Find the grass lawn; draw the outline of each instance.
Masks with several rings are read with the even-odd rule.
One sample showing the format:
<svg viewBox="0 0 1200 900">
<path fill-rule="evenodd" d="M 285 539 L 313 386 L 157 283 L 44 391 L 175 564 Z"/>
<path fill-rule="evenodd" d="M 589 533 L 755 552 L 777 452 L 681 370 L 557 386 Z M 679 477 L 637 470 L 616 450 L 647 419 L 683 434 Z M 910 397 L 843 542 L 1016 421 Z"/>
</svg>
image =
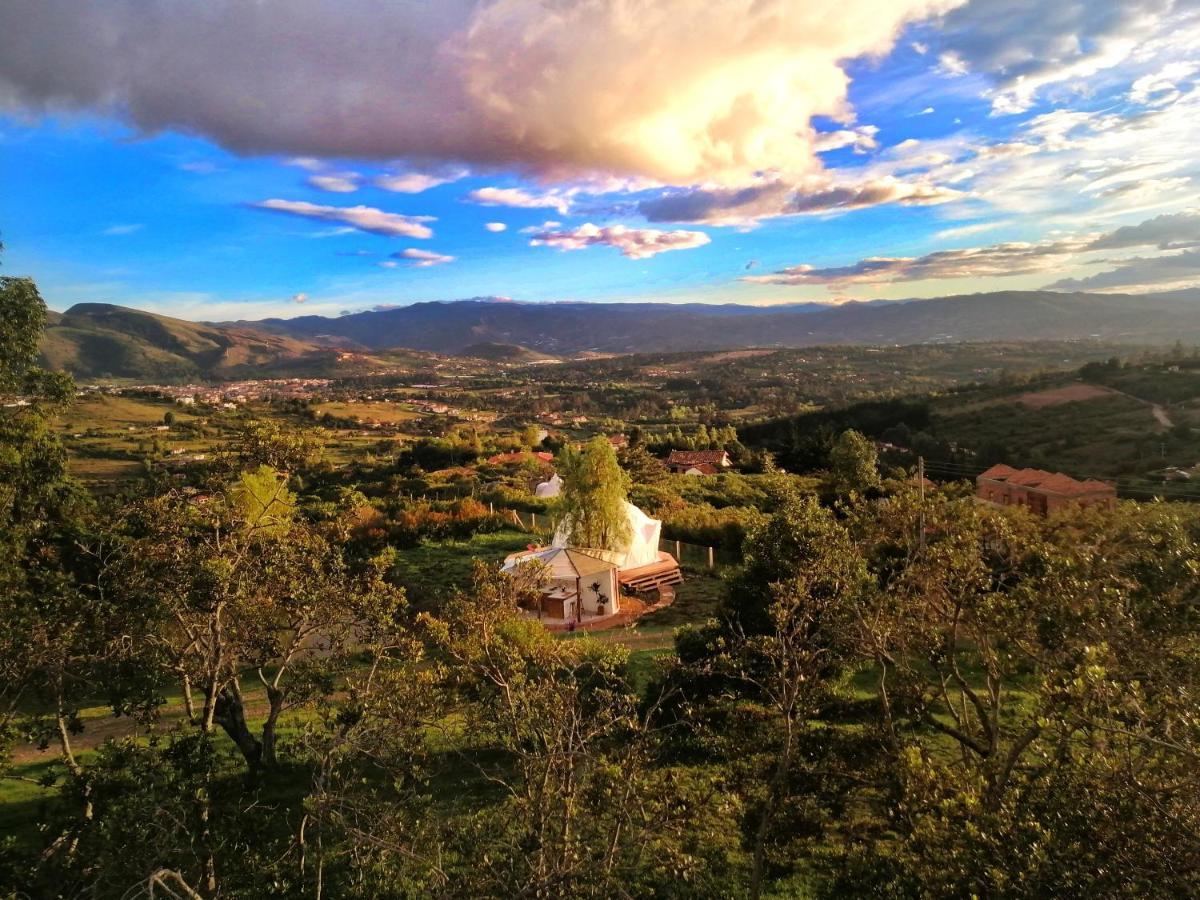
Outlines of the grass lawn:
<svg viewBox="0 0 1200 900">
<path fill-rule="evenodd" d="M 499 563 L 510 553 L 524 549 L 536 539 L 528 533 L 511 529 L 505 529 L 497 532 L 478 534 L 468 541 L 425 542 L 414 548 L 400 550 L 394 573 L 399 582 L 405 586 L 411 602 L 424 609 L 434 608 L 457 588 L 468 587 L 475 561 Z"/>
</svg>

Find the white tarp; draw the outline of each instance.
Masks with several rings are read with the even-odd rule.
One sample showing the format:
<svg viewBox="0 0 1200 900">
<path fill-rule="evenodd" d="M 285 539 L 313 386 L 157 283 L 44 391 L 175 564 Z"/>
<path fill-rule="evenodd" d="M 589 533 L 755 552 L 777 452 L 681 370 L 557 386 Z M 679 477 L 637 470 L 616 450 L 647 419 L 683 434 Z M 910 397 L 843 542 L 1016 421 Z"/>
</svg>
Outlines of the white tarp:
<svg viewBox="0 0 1200 900">
<path fill-rule="evenodd" d="M 627 546 L 615 551 L 603 551 L 587 548 L 589 553 L 611 560 L 622 570 L 648 565 L 658 561 L 658 550 L 661 532 L 661 521 L 651 518 L 633 504 L 624 502 L 626 515 L 630 525 L 631 539 Z M 567 548 L 568 523 L 564 521 L 559 526 L 555 534 L 552 546 L 558 548 Z"/>
</svg>

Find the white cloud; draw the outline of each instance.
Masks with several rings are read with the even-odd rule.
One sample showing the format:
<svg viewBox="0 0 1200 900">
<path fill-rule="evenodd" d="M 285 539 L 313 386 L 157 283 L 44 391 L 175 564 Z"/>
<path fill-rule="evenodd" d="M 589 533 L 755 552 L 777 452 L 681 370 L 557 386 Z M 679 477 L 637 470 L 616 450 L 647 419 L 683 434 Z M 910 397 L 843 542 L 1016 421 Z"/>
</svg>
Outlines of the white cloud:
<svg viewBox="0 0 1200 900">
<path fill-rule="evenodd" d="M 534 192 L 519 188 L 507 188 L 485 187 L 468 192 L 467 200 L 485 206 L 500 206 L 518 208 L 552 208 L 564 216 L 570 212 L 572 191 L 557 191 Z"/>
<path fill-rule="evenodd" d="M 398 259 L 409 260 L 409 267 L 426 268 L 446 264 L 455 261 L 456 257 L 420 249 L 409 248 L 392 255 Z"/>
<path fill-rule="evenodd" d="M 307 302 L 309 298 L 308 294 L 301 292 L 292 295 L 291 302 L 298 304 L 302 304 Z"/>
<path fill-rule="evenodd" d="M 710 242 L 708 235 L 702 232 L 680 230 L 668 231 L 645 228 L 632 228 L 622 225 L 600 227 L 590 222 L 569 230 L 540 230 L 531 236 L 530 245 L 535 246 L 550 246 L 565 251 L 583 249 L 590 246 L 601 245 L 617 247 L 624 256 L 633 259 L 647 258 L 662 252 L 700 247 Z"/>
<path fill-rule="evenodd" d="M 300 201 L 291 201 L 279 199 L 270 199 L 252 205 L 259 208 L 306 218 L 340 223 L 361 231 L 387 236 L 401 236 L 415 238 L 430 238 L 434 232 L 424 223 L 436 220 L 428 216 L 409 216 L 391 213 L 367 206 L 341 207 L 326 206 Z"/>
<path fill-rule="evenodd" d="M 817 133 L 814 139 L 814 150 L 818 153 L 828 152 L 846 147 L 853 147 L 856 153 L 864 153 L 878 147 L 876 136 L 879 130 L 877 126 L 867 125 L 853 128 L 834 131 Z"/>
<path fill-rule="evenodd" d="M 139 223 L 132 223 L 128 224 L 118 224 L 105 228 L 102 233 L 107 236 L 123 236 L 135 233 L 141 230 L 144 226 Z"/>
<path fill-rule="evenodd" d="M 508 226 L 504 223 L 500 222 L 487 222 L 484 227 L 490 232 L 497 233 L 506 231 Z"/>
<path fill-rule="evenodd" d="M 377 187 L 391 192 L 412 194 L 420 193 L 435 187 L 457 181 L 465 177 L 470 173 L 464 169 L 453 169 L 442 172 L 420 172 L 416 171 L 385 175 L 375 178 L 372 183 Z"/>
<path fill-rule="evenodd" d="M 972 0 L 951 10 L 942 19 L 941 68 L 946 74 L 984 73 L 995 86 L 990 93 L 994 113 L 1003 114 L 1019 113 L 1030 108 L 1048 89 L 1058 86 L 1080 86 L 1088 79 L 1111 70 L 1134 58 L 1156 39 L 1196 26 L 1193 0 L 1107 0 L 1103 2 L 1024 0 Z"/>
<path fill-rule="evenodd" d="M 259 0 L 253 3 L 180 3 L 175 0 L 115 0 L 86 4 L 71 0 L 0 4 L 0 94 L 7 108 L 46 113 L 78 110 L 120 117 L 148 133 L 167 128 L 204 136 L 237 153 L 272 153 L 303 158 L 420 159 L 516 168 L 565 181 L 601 173 L 646 177 L 667 184 L 736 184 L 767 170 L 795 176 L 820 171 L 810 120 L 818 115 L 849 121 L 847 60 L 886 53 L 906 24 L 944 11 L 959 0 L 841 0 L 834 14 L 822 4 L 775 0 L 440 0 L 436 3 L 302 0 Z"/>
<path fill-rule="evenodd" d="M 1133 82 L 1129 94 L 1130 101 L 1138 104 L 1155 107 L 1168 106 L 1180 98 L 1184 86 L 1191 87 L 1191 80 L 1200 68 L 1193 62 L 1180 60 L 1169 63 L 1154 73 L 1141 76 Z"/>
<path fill-rule="evenodd" d="M 936 232 L 935 238 L 941 240 L 953 240 L 993 230 L 1006 224 L 1005 222 L 986 222 L 948 228 Z"/>
<path fill-rule="evenodd" d="M 339 193 L 350 193 L 358 190 L 360 183 L 360 176 L 356 173 L 345 172 L 341 173 L 320 174 L 311 176 L 308 180 L 308 185 L 325 191 Z"/>
</svg>

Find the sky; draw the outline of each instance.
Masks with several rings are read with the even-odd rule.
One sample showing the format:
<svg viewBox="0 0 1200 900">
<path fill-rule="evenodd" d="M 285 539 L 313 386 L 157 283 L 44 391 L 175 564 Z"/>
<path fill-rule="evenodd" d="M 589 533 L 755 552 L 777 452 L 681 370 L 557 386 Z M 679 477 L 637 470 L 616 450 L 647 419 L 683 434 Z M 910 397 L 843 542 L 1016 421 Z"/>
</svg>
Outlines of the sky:
<svg viewBox="0 0 1200 900">
<path fill-rule="evenodd" d="M 51 308 L 106 301 L 192 319 L 217 320 L 341 313 L 424 301 L 490 297 L 526 301 L 646 301 L 772 304 L 915 298 L 1012 289 L 1142 292 L 1200 285 L 1200 0 L 437 0 L 104 0 L 6 0 L 0 14 L 0 274 L 34 276 Z"/>
</svg>

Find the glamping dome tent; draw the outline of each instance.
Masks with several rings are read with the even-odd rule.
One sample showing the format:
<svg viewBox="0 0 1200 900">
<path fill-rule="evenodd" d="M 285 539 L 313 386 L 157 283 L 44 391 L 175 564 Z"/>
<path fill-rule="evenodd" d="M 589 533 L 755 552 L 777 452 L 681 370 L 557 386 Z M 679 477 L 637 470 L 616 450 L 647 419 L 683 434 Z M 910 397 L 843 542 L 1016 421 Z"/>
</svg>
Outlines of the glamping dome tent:
<svg viewBox="0 0 1200 900">
<path fill-rule="evenodd" d="M 623 505 L 630 528 L 630 539 L 625 547 L 614 550 L 603 550 L 588 548 L 588 552 L 610 560 L 621 570 L 630 569 L 653 564 L 659 561 L 658 549 L 661 533 L 661 521 L 651 518 L 636 506 L 626 501 Z M 569 546 L 568 539 L 571 530 L 569 521 L 564 520 L 555 532 L 552 548 L 565 548 Z"/>
<path fill-rule="evenodd" d="M 535 489 L 535 496 L 539 498 L 551 498 L 558 497 L 561 491 L 562 480 L 556 472 L 549 480 L 539 483 Z"/>
</svg>

